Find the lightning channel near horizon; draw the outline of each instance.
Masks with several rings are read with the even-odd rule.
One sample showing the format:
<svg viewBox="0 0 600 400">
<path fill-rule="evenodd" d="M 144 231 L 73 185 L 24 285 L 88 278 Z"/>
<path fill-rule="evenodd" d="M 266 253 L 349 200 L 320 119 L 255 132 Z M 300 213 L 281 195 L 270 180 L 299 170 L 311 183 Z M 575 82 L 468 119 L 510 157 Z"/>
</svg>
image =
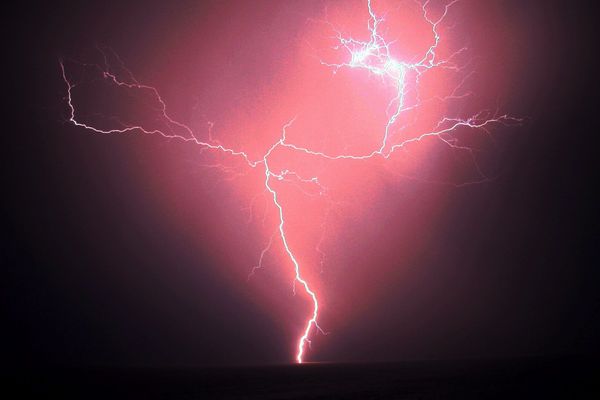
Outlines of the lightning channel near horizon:
<svg viewBox="0 0 600 400">
<path fill-rule="evenodd" d="M 116 127 L 106 128 L 84 121 L 79 117 L 73 94 L 79 84 L 70 77 L 66 62 L 60 59 L 60 72 L 66 86 L 65 102 L 68 110 L 67 121 L 79 128 L 101 134 L 120 134 L 136 132 L 162 136 L 196 145 L 203 149 L 243 160 L 247 168 L 258 169 L 263 173 L 264 190 L 270 199 L 270 205 L 276 213 L 278 222 L 260 256 L 259 263 L 250 270 L 249 278 L 260 268 L 267 253 L 271 251 L 274 241 L 280 241 L 287 258 L 293 267 L 294 294 L 298 285 L 311 302 L 311 310 L 297 339 L 295 360 L 299 363 L 304 363 L 314 332 L 326 333 L 319 325 L 319 295 L 304 273 L 304 268 L 289 237 L 289 226 L 286 219 L 286 208 L 275 183 L 281 181 L 291 184 L 314 187 L 320 196 L 327 195 L 327 189 L 316 176 L 303 176 L 294 170 L 274 168 L 271 155 L 278 149 L 286 149 L 291 152 L 330 161 L 343 160 L 367 160 L 377 158 L 386 160 L 399 151 L 426 140 L 435 139 L 452 150 L 469 155 L 478 175 L 477 179 L 461 182 L 443 182 L 458 186 L 483 182 L 489 179 L 479 167 L 470 147 L 461 144 L 452 134 L 459 129 L 470 129 L 488 134 L 495 125 L 513 126 L 520 124 L 523 120 L 497 111 L 483 110 L 464 118 L 442 116 L 433 129 L 410 138 L 395 141 L 391 132 L 403 118 L 403 114 L 420 106 L 423 102 L 418 91 L 421 77 L 434 69 L 447 69 L 463 75 L 452 94 L 437 98 L 442 101 L 459 101 L 471 94 L 461 90 L 470 76 L 465 67 L 454 60 L 467 49 L 462 47 L 448 57 L 440 58 L 437 51 L 441 39 L 440 26 L 446 18 L 449 11 L 459 0 L 452 0 L 446 4 L 438 17 L 434 18 L 430 15 L 430 0 L 418 3 L 423 19 L 430 27 L 431 44 L 414 62 L 395 58 L 391 49 L 392 44 L 403 39 L 388 40 L 381 30 L 386 18 L 374 12 L 373 0 L 366 0 L 368 39 L 363 41 L 344 35 L 331 24 L 335 37 L 335 50 L 344 55 L 344 62 L 338 63 L 320 59 L 319 64 L 335 73 L 344 69 L 354 69 L 379 78 L 395 93 L 388 103 L 386 111 L 387 120 L 382 129 L 378 145 L 364 152 L 341 152 L 331 153 L 297 144 L 290 140 L 287 133 L 300 116 L 291 114 L 287 121 L 282 121 L 280 136 L 260 157 L 253 157 L 246 151 L 228 146 L 212 138 L 211 129 L 213 124 L 209 122 L 209 139 L 204 141 L 189 125 L 176 120 L 170 116 L 166 102 L 156 88 L 139 82 L 115 55 L 127 77 L 123 78 L 111 68 L 105 48 L 100 50 L 105 59 L 103 64 L 80 64 L 93 69 L 108 84 L 124 90 L 136 91 L 149 96 L 155 103 L 166 129 L 149 128 L 143 124 L 118 122 Z M 407 94 L 411 91 L 417 94 L 408 101 Z M 216 164 L 218 168 L 228 169 L 224 165 Z"/>
</svg>

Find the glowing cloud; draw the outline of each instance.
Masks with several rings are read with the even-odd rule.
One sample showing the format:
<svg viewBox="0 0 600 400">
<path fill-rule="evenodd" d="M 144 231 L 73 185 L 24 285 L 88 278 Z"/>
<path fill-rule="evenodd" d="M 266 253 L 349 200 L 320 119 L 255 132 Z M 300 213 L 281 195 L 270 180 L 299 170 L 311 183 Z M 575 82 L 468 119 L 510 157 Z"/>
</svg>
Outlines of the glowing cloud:
<svg viewBox="0 0 600 400">
<path fill-rule="evenodd" d="M 294 291 L 298 285 L 312 305 L 296 343 L 296 362 L 301 363 L 306 360 L 307 347 L 316 330 L 324 333 L 318 323 L 320 314 L 320 297 L 316 282 L 312 282 L 306 266 L 298 255 L 304 245 L 301 240 L 294 241 L 295 233 L 289 221 L 289 207 L 284 200 L 295 195 L 285 190 L 283 183 L 293 186 L 309 196 L 327 197 L 329 189 L 315 168 L 301 169 L 298 165 L 327 162 L 323 168 L 333 168 L 330 163 L 388 161 L 395 155 L 402 156 L 402 150 L 434 140 L 454 152 L 460 152 L 469 157 L 476 172 L 476 178 L 455 182 L 443 182 L 460 186 L 489 180 L 478 164 L 471 147 L 462 144 L 453 134 L 466 129 L 487 134 L 496 125 L 518 125 L 522 120 L 496 111 L 481 110 L 462 117 L 443 113 L 448 104 L 462 101 L 472 94 L 465 88 L 471 75 L 468 58 L 464 61 L 467 48 L 461 47 L 453 51 L 441 51 L 442 27 L 456 1 L 450 1 L 435 12 L 430 2 L 415 3 L 420 12 L 422 30 L 419 34 L 428 44 L 409 58 L 394 51 L 396 44 L 414 40 L 406 37 L 390 37 L 389 25 L 393 25 L 393 13 L 377 12 L 373 1 L 368 0 L 363 4 L 369 14 L 361 23 L 367 30 L 367 36 L 361 39 L 343 31 L 327 18 L 314 22 L 331 46 L 312 60 L 332 77 L 354 71 L 344 79 L 355 79 L 357 73 L 376 83 L 377 98 L 387 97 L 383 107 L 369 95 L 364 94 L 364 111 L 385 115 L 384 124 L 360 135 L 353 145 L 348 138 L 330 131 L 330 145 L 318 146 L 314 133 L 301 137 L 312 125 L 321 123 L 324 118 L 307 115 L 306 111 L 291 114 L 280 125 L 278 138 L 267 145 L 263 151 L 222 144 L 211 136 L 205 141 L 187 124 L 178 121 L 169 114 L 166 102 L 155 87 L 138 82 L 109 49 L 99 49 L 104 57 L 104 64 L 76 64 L 115 89 L 133 92 L 154 104 L 152 122 L 129 123 L 117 118 L 88 121 L 80 117 L 74 95 L 80 84 L 72 78 L 68 66 L 76 62 L 59 62 L 67 92 L 68 120 L 74 125 L 95 133 L 110 134 L 140 132 L 183 141 L 243 162 L 246 168 L 261 170 L 264 189 L 277 216 L 276 228 L 260 255 L 259 263 L 251 271 L 250 276 L 262 267 L 266 254 L 274 250 L 274 242 L 280 242 L 286 258 L 293 268 Z M 213 165 L 227 172 L 233 170 L 226 161 Z M 120 63 L 121 74 L 114 72 L 110 59 Z M 426 81 L 433 71 L 443 72 L 431 83 Z M 434 102 L 441 111 L 432 115 L 428 108 Z M 316 251 L 323 255 L 320 245 L 322 236 Z M 242 174 L 242 178 L 251 179 L 255 177 Z"/>
</svg>

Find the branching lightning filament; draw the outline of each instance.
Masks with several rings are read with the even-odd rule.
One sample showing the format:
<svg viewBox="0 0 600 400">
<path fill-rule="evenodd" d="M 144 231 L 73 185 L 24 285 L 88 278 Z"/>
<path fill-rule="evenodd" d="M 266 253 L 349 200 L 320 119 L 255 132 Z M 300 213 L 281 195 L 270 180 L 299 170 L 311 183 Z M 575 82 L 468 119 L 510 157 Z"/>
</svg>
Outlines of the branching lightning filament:
<svg viewBox="0 0 600 400">
<path fill-rule="evenodd" d="M 336 30 L 336 49 L 345 53 L 345 63 L 332 63 L 325 60 L 320 61 L 324 68 L 330 68 L 333 73 L 343 69 L 355 69 L 379 77 L 396 93 L 387 105 L 387 121 L 381 132 L 380 144 L 368 151 L 356 154 L 340 153 L 331 154 L 295 144 L 287 139 L 286 132 L 299 117 L 291 115 L 289 120 L 284 123 L 278 140 L 271 145 L 262 157 L 252 158 L 247 152 L 227 146 L 210 138 L 206 141 L 201 140 L 189 126 L 174 119 L 169 115 L 166 104 L 156 88 L 138 82 L 127 69 L 129 77 L 125 80 L 112 71 L 106 57 L 103 65 L 85 65 L 95 69 L 107 83 L 122 89 L 140 91 L 149 94 L 157 104 L 162 120 L 170 129 L 150 129 L 141 124 L 121 124 L 114 128 L 101 128 L 80 120 L 73 96 L 78 85 L 69 76 L 65 63 L 61 59 L 60 66 L 66 89 L 66 100 L 69 122 L 86 130 L 102 134 L 136 132 L 152 134 L 197 145 L 201 148 L 241 159 L 248 168 L 259 169 L 264 173 L 264 187 L 278 216 L 278 224 L 267 246 L 260 255 L 259 264 L 252 269 L 251 276 L 257 268 L 261 268 L 265 254 L 270 251 L 274 240 L 279 240 L 283 246 L 287 258 L 293 266 L 295 288 L 298 283 L 312 303 L 312 310 L 296 343 L 296 361 L 301 364 L 305 359 L 310 340 L 315 331 L 324 332 L 318 325 L 319 313 L 319 297 L 306 278 L 288 234 L 289 226 L 286 221 L 286 209 L 273 182 L 280 181 L 316 185 L 322 195 L 328 191 L 321 183 L 318 176 L 303 176 L 292 170 L 277 170 L 271 164 L 271 156 L 278 149 L 286 149 L 297 154 L 306 154 L 326 160 L 365 160 L 373 158 L 387 159 L 397 151 L 427 139 L 437 140 L 454 150 L 472 155 L 472 149 L 461 145 L 451 137 L 452 132 L 460 128 L 486 131 L 496 124 L 511 125 L 520 124 L 520 119 L 483 110 L 467 118 L 444 117 L 439 120 L 435 129 L 412 138 L 394 142 L 390 134 L 391 130 L 402 118 L 404 113 L 420 106 L 420 96 L 410 102 L 406 100 L 408 90 L 418 88 L 421 77 L 429 71 L 440 68 L 461 72 L 463 67 L 453 62 L 454 57 L 466 50 L 462 48 L 446 59 L 439 59 L 437 51 L 440 40 L 439 27 L 457 0 L 447 3 L 440 18 L 432 19 L 429 14 L 429 0 L 419 4 L 424 19 L 431 27 L 431 44 L 417 61 L 409 62 L 395 58 L 391 50 L 391 42 L 384 38 L 380 30 L 385 18 L 376 14 L 371 0 L 366 1 L 369 17 L 366 23 L 371 36 L 365 42 L 344 36 Z M 464 81 L 458 85 L 454 94 L 441 99 L 448 100 L 460 99 L 466 95 L 456 94 Z M 476 167 L 480 177 L 477 181 L 456 183 L 457 186 L 484 181 L 488 178 Z M 103 55 L 107 50 L 101 49 Z"/>
</svg>

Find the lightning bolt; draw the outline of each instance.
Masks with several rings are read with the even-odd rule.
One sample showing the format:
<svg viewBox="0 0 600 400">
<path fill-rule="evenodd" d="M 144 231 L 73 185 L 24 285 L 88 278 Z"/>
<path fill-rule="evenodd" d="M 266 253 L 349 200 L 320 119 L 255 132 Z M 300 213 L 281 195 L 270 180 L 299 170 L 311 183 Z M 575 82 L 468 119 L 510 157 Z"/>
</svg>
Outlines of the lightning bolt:
<svg viewBox="0 0 600 400">
<path fill-rule="evenodd" d="M 405 112 L 419 107 L 423 102 L 418 91 L 420 78 L 430 70 L 440 68 L 462 72 L 465 66 L 459 66 L 452 60 L 467 49 L 463 47 L 445 59 L 439 59 L 437 51 L 441 39 L 439 29 L 449 10 L 459 0 L 454 0 L 445 5 L 440 17 L 434 20 L 429 14 L 429 0 L 422 3 L 418 2 L 423 18 L 430 26 L 432 43 L 416 62 L 408 62 L 394 58 L 390 47 L 393 42 L 386 41 L 380 29 L 385 20 L 375 13 L 371 0 L 366 0 L 369 16 L 367 24 L 370 35 L 368 41 L 360 41 L 343 35 L 332 26 L 337 44 L 334 49 L 344 52 L 346 61 L 342 63 L 332 63 L 320 60 L 321 64 L 336 73 L 342 69 L 357 69 L 381 78 L 395 90 L 395 95 L 390 101 L 386 110 L 389 117 L 385 125 L 379 146 L 361 154 L 331 154 L 301 146 L 288 141 L 286 133 L 298 117 L 292 118 L 283 125 L 279 139 L 259 158 L 253 159 L 246 152 L 226 146 L 213 139 L 210 133 L 213 124 L 209 123 L 209 141 L 200 140 L 188 125 L 177 121 L 170 116 L 165 102 L 156 88 L 138 82 L 117 56 L 113 54 L 129 77 L 125 81 L 112 71 L 106 49 L 98 48 L 104 58 L 104 65 L 78 63 L 84 67 L 94 69 L 102 79 L 119 88 L 147 93 L 156 101 L 165 129 L 150 129 L 141 124 L 119 123 L 119 127 L 103 129 L 78 119 L 73 96 L 78 84 L 69 78 L 65 61 L 59 60 L 60 70 L 66 86 L 66 102 L 68 110 L 68 122 L 76 126 L 95 133 L 106 134 L 122 134 L 132 132 L 139 132 L 187 142 L 200 146 L 204 150 L 210 150 L 242 159 L 249 168 L 262 168 L 264 172 L 264 188 L 269 195 L 278 215 L 278 225 L 268 244 L 261 253 L 259 263 L 250 271 L 249 279 L 258 268 L 262 268 L 264 257 L 271 249 L 275 236 L 279 239 L 294 270 L 294 294 L 298 283 L 312 303 L 312 310 L 297 341 L 296 362 L 304 362 L 311 335 L 315 329 L 325 334 L 318 324 L 319 310 L 318 295 L 303 275 L 301 266 L 287 237 L 286 211 L 280 199 L 280 195 L 273 185 L 274 181 L 282 181 L 316 185 L 321 195 L 327 191 L 317 177 L 303 177 L 291 170 L 275 170 L 270 164 L 270 156 L 279 148 L 285 148 L 297 153 L 329 160 L 366 160 L 378 157 L 387 159 L 397 151 L 427 139 L 436 139 L 453 150 L 470 154 L 480 178 L 471 182 L 452 183 L 457 186 L 481 182 L 489 179 L 478 166 L 471 148 L 461 145 L 451 135 L 459 128 L 467 128 L 488 133 L 492 126 L 498 124 L 509 126 L 520 124 L 523 120 L 496 112 L 482 111 L 467 118 L 445 117 L 439 120 L 434 129 L 409 139 L 394 143 L 391 139 L 391 131 Z M 471 93 L 458 94 L 471 74 L 467 74 L 450 95 L 437 99 L 444 101 L 462 99 Z M 407 93 L 411 90 L 417 91 L 416 99 L 411 102 L 407 101 Z M 212 166 L 227 169 L 222 164 Z"/>
</svg>

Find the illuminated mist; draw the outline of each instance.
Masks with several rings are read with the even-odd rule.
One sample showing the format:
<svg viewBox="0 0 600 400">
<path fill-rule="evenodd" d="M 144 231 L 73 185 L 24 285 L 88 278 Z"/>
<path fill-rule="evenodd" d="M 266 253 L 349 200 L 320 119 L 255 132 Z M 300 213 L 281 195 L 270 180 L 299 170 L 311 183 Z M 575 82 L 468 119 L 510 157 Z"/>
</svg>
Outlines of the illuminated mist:
<svg viewBox="0 0 600 400">
<path fill-rule="evenodd" d="M 198 151 L 198 166 L 204 172 L 216 170 L 227 189 L 214 189 L 219 196 L 235 197 L 248 213 L 248 220 L 224 218 L 217 212 L 210 224 L 222 239 L 217 246 L 241 253 L 258 246 L 255 265 L 247 266 L 247 284 L 258 284 L 266 305 L 295 334 L 294 357 L 299 364 L 309 358 L 311 345 L 321 334 L 335 336 L 354 308 L 365 307 L 374 291 L 360 286 L 347 264 L 361 248 L 339 242 L 351 234 L 360 238 L 364 223 L 383 224 L 386 214 L 370 206 L 389 195 L 391 204 L 399 200 L 386 192 L 391 184 L 399 186 L 412 181 L 434 186 L 460 187 L 489 181 L 494 175 L 479 161 L 494 140 L 494 131 L 521 124 L 522 120 L 503 113 L 499 94 L 493 90 L 508 78 L 499 74 L 495 84 L 479 82 L 477 57 L 462 40 L 469 30 L 459 22 L 468 2 L 367 1 L 322 3 L 300 27 L 292 24 L 294 32 L 283 35 L 287 42 L 268 49 L 273 38 L 263 38 L 266 44 L 252 48 L 264 53 L 265 66 L 249 64 L 235 75 L 235 66 L 227 66 L 247 51 L 233 32 L 230 38 L 209 33 L 204 39 L 215 40 L 212 46 L 203 44 L 202 60 L 207 88 L 222 95 L 195 104 L 172 104 L 157 86 L 142 81 L 110 47 L 98 46 L 98 62 L 63 59 L 59 63 L 67 92 L 68 121 L 88 132 L 102 134 L 148 134 L 188 144 Z M 241 32 L 252 28 L 250 11 L 225 6 L 223 12 Z M 405 216 L 408 230 L 428 225 L 439 212 L 440 201 L 433 201 L 424 217 Z M 227 233 L 244 225 L 256 233 L 244 240 Z M 303 301 L 291 300 L 270 285 L 281 285 Z M 373 254 L 373 268 L 386 268 L 385 259 Z M 323 317 L 341 305 L 338 317 Z M 419 241 L 411 241 L 403 246 L 422 246 Z M 233 254 L 227 256 L 231 264 L 238 262 Z M 222 75 L 212 77 L 223 63 Z M 201 108 L 210 101 L 212 110 Z M 262 40 L 260 34 L 247 40 Z M 346 276 L 346 284 L 335 283 Z M 353 289 L 342 288 L 353 281 Z"/>
</svg>

